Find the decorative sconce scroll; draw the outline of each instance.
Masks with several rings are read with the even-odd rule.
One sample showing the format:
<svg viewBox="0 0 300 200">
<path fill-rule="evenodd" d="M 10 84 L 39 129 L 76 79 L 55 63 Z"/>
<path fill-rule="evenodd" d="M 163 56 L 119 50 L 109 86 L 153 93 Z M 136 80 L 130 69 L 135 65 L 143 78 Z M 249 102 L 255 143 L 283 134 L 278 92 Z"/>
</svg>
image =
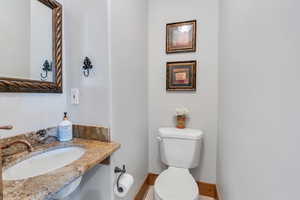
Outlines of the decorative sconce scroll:
<svg viewBox="0 0 300 200">
<path fill-rule="evenodd" d="M 90 71 L 93 67 L 93 66 L 90 59 L 87 57 L 85 57 L 83 65 L 84 64 L 83 68 L 82 66 L 84 76 L 87 77 L 89 76 L 90 72 Z"/>
<path fill-rule="evenodd" d="M 43 65 L 42 71 L 44 71 L 39 75 L 41 76 L 41 80 L 46 80 L 48 77 L 48 72 L 51 72 L 52 70 L 52 63 L 51 61 L 51 65 L 48 60 L 45 60 L 44 64 Z"/>
</svg>

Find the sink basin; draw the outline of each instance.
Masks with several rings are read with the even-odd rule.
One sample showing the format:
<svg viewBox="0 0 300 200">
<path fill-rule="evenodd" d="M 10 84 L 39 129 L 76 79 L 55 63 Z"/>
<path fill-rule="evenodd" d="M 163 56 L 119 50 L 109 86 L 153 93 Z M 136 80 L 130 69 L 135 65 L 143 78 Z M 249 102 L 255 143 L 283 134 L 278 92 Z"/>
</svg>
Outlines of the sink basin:
<svg viewBox="0 0 300 200">
<path fill-rule="evenodd" d="M 3 171 L 3 180 L 19 180 L 37 176 L 42 175 L 55 170 L 63 167 L 77 160 L 85 153 L 85 149 L 80 147 L 76 147 L 66 147 L 55 149 L 35 155 L 12 166 L 7 169 Z"/>
</svg>

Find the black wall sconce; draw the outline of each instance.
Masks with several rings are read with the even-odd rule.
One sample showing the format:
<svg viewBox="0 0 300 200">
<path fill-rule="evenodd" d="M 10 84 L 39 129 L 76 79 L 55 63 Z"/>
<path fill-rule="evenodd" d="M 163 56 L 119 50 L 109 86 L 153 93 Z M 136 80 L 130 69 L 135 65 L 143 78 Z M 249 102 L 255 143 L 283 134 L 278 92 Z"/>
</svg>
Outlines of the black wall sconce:
<svg viewBox="0 0 300 200">
<path fill-rule="evenodd" d="M 87 57 L 85 57 L 83 65 L 84 64 L 83 68 L 82 66 L 84 76 L 87 77 L 89 77 L 90 71 L 93 67 L 93 66 L 90 59 Z"/>
<path fill-rule="evenodd" d="M 52 61 L 50 64 L 48 60 L 45 60 L 44 64 L 43 65 L 42 71 L 44 71 L 39 75 L 41 76 L 41 80 L 46 80 L 48 77 L 48 72 L 51 72 L 52 70 Z"/>
</svg>

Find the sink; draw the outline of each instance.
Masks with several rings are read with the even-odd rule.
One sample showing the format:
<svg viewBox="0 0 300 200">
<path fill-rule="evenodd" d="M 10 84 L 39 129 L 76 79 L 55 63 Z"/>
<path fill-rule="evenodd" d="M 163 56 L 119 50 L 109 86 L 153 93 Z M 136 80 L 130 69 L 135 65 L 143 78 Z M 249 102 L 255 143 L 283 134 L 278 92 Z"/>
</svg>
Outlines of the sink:
<svg viewBox="0 0 300 200">
<path fill-rule="evenodd" d="M 80 147 L 73 146 L 67 147 L 59 148 L 47 151 L 30 157 L 10 167 L 3 172 L 3 180 L 7 181 L 14 180 L 19 180 L 37 176 L 42 175 L 63 167 L 77 160 L 85 153 L 85 149 Z"/>
</svg>

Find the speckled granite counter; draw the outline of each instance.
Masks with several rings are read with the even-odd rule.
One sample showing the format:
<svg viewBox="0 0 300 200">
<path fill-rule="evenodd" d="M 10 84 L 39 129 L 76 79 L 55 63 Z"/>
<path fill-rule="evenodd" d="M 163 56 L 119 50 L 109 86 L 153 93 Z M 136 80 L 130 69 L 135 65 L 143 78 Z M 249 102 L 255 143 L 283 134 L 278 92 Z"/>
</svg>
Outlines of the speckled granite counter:
<svg viewBox="0 0 300 200">
<path fill-rule="evenodd" d="M 35 148 L 34 152 L 26 155 L 22 154 L 16 155 L 7 166 L 3 166 L 5 171 L 5 168 L 14 164 L 26 158 L 31 156 L 31 154 L 38 152 L 43 152 L 51 150 L 56 148 L 60 148 L 66 146 L 79 146 L 85 148 L 86 150 L 85 154 L 79 159 L 68 165 L 56 170 L 43 175 L 22 180 L 14 181 L 3 181 L 3 192 L 4 200 L 46 200 L 51 199 L 51 197 L 61 189 L 82 175 L 87 171 L 104 160 L 108 157 L 120 147 L 120 145 L 116 143 L 112 142 L 103 142 L 92 140 L 88 140 L 76 138 L 72 141 L 63 143 L 57 142 L 41 146 Z"/>
</svg>

